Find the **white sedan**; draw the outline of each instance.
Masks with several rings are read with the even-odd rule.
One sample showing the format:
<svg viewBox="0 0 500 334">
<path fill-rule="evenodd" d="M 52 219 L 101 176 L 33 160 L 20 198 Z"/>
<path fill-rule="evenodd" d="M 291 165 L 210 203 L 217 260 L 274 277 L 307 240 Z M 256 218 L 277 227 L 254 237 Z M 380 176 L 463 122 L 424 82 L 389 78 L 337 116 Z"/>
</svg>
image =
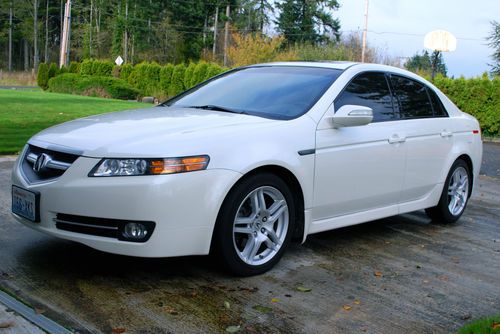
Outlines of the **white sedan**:
<svg viewBox="0 0 500 334">
<path fill-rule="evenodd" d="M 161 257 L 214 254 L 227 269 L 238 275 L 252 275 L 265 272 L 278 262 L 291 240 L 304 241 L 309 234 L 423 209 L 436 221 L 455 222 L 464 211 L 480 168 L 482 149 L 479 124 L 475 118 L 462 112 L 437 88 L 415 74 L 388 66 L 342 62 L 294 62 L 263 64 L 235 69 L 205 82 L 154 108 L 105 114 L 72 121 L 45 130 L 31 138 L 17 161 L 12 174 L 12 210 L 15 218 L 29 227 L 54 236 L 79 242 L 102 251 L 141 257 Z"/>
</svg>

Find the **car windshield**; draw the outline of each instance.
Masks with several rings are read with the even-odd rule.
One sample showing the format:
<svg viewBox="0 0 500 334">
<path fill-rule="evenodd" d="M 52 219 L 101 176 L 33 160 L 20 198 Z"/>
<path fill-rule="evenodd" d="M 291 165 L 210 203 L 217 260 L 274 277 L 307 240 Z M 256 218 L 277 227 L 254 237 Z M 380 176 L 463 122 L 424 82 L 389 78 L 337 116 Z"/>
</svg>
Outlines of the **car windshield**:
<svg viewBox="0 0 500 334">
<path fill-rule="evenodd" d="M 282 66 L 261 66 L 243 68 L 231 71 L 216 78 L 208 81 L 164 103 L 165 106 L 188 107 L 226 112 L 241 113 L 275 119 L 293 119 L 306 113 L 317 101 L 338 77 L 342 70 L 316 67 Z"/>
</svg>

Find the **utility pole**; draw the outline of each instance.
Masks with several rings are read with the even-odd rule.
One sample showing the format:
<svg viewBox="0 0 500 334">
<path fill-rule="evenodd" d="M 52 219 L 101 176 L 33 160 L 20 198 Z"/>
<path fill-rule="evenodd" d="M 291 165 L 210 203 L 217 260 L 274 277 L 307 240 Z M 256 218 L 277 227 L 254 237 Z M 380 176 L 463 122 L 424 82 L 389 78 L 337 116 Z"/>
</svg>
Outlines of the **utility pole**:
<svg viewBox="0 0 500 334">
<path fill-rule="evenodd" d="M 70 31 L 71 9 L 71 0 L 67 0 L 65 7 L 63 30 L 61 40 L 61 44 L 60 57 L 59 66 L 61 67 L 67 65 L 69 57 L 69 49 Z"/>
<path fill-rule="evenodd" d="M 223 62 L 224 66 L 227 66 L 227 52 L 229 36 L 229 26 L 230 10 L 230 6 L 231 5 L 227 4 L 226 9 L 226 17 L 224 37 L 224 55 Z"/>
<path fill-rule="evenodd" d="M 365 21 L 363 33 L 362 42 L 362 49 L 361 62 L 365 62 L 366 45 L 367 37 L 368 16 L 368 14 L 369 0 L 365 0 Z"/>
<path fill-rule="evenodd" d="M 213 40 L 214 38 L 213 47 L 213 55 L 215 59 L 216 51 L 217 37 L 218 19 L 218 14 L 219 10 L 218 5 L 216 8 L 214 24 L 214 33 Z"/>
<path fill-rule="evenodd" d="M 46 0 L 46 9 L 45 28 L 45 42 L 44 59 L 45 63 L 48 63 L 49 59 L 48 52 L 48 35 L 49 37 L 48 30 L 48 18 L 49 4 L 49 0 Z"/>
<path fill-rule="evenodd" d="M 12 0 L 10 1 L 9 20 L 9 42 L 8 61 L 8 69 L 10 73 L 12 70 L 12 26 L 13 8 L 13 4 Z"/>
<path fill-rule="evenodd" d="M 124 62 L 127 63 L 128 61 L 128 0 L 126 0 L 125 7 L 125 20 L 124 39 Z"/>
</svg>

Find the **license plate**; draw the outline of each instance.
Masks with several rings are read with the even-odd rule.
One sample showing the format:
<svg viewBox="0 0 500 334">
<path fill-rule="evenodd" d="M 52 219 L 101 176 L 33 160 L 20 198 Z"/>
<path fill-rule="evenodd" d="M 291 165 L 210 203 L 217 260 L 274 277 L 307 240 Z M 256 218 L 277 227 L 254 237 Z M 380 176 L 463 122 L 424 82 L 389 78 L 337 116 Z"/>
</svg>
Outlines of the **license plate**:
<svg viewBox="0 0 500 334">
<path fill-rule="evenodd" d="M 12 186 L 12 212 L 18 215 L 34 222 L 39 222 L 39 194 L 16 186 Z"/>
</svg>

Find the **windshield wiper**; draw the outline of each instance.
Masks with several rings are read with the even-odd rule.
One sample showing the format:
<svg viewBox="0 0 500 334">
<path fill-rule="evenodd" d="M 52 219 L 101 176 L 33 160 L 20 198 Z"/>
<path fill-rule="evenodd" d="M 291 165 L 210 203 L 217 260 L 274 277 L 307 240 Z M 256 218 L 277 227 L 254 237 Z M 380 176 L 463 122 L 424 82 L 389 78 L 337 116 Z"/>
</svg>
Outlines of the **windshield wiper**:
<svg viewBox="0 0 500 334">
<path fill-rule="evenodd" d="M 200 109 L 217 111 L 234 113 L 241 114 L 246 114 L 246 112 L 244 111 L 237 110 L 224 107 L 216 105 L 201 105 L 197 106 L 188 106 L 189 108 L 193 108 Z"/>
</svg>

